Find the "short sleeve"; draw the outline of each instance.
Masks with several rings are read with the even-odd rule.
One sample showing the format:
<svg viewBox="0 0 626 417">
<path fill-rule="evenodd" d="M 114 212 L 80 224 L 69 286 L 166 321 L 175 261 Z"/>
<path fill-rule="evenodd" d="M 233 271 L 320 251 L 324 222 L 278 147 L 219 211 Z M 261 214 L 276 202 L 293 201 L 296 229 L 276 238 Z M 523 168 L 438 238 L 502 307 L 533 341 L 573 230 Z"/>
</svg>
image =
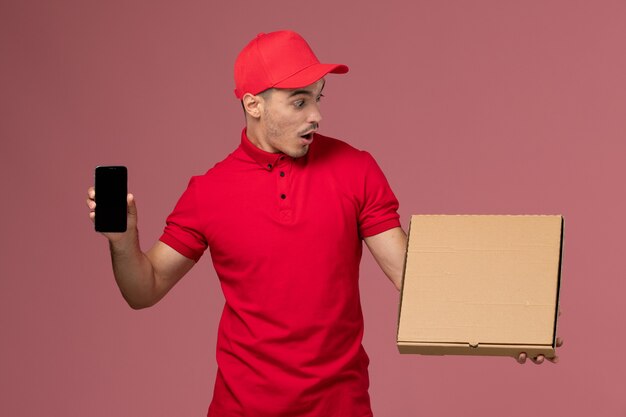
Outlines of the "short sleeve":
<svg viewBox="0 0 626 417">
<path fill-rule="evenodd" d="M 200 212 L 198 195 L 199 181 L 197 177 L 192 177 L 187 188 L 178 201 L 173 211 L 168 217 L 166 221 L 166 226 L 162 235 L 159 240 L 171 247 L 184 256 L 197 262 L 208 247 L 207 240 L 203 232 L 202 220 L 198 214 Z"/>
<path fill-rule="evenodd" d="M 363 238 L 375 235 L 396 227 L 400 226 L 399 216 L 397 212 L 399 204 L 386 179 L 382 171 L 372 156 L 368 152 L 363 152 L 366 156 L 366 169 L 364 179 L 364 186 L 363 199 L 359 216 L 359 230 L 360 234 Z"/>
</svg>

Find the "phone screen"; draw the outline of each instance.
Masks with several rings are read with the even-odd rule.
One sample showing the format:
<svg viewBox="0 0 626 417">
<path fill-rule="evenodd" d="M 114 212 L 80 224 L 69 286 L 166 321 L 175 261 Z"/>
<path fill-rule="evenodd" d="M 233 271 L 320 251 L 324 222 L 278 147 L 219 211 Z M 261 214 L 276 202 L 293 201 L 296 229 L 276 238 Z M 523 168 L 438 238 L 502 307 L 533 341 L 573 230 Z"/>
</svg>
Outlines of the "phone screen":
<svg viewBox="0 0 626 417">
<path fill-rule="evenodd" d="M 95 213 L 95 230 L 99 232 L 125 232 L 127 228 L 127 168 L 123 166 L 97 166 L 95 172 L 95 200 L 96 204 Z"/>
</svg>

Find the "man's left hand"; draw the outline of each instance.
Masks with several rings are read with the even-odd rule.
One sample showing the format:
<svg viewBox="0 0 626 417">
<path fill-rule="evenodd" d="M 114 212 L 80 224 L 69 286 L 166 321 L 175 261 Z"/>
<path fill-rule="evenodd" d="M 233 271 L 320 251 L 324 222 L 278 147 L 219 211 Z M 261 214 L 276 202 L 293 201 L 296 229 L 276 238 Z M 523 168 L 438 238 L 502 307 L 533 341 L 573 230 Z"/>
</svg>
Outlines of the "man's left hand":
<svg viewBox="0 0 626 417">
<path fill-rule="evenodd" d="M 547 358 L 543 355 L 539 355 L 536 357 L 530 357 L 531 361 L 536 364 L 540 364 L 547 360 L 548 361 L 554 363 L 558 363 L 558 356 L 551 358 Z M 519 364 L 523 364 L 527 361 L 528 357 L 526 353 L 522 353 L 516 358 Z M 556 347 L 561 347 L 563 343 L 563 339 L 557 337 L 556 342 Z"/>
</svg>

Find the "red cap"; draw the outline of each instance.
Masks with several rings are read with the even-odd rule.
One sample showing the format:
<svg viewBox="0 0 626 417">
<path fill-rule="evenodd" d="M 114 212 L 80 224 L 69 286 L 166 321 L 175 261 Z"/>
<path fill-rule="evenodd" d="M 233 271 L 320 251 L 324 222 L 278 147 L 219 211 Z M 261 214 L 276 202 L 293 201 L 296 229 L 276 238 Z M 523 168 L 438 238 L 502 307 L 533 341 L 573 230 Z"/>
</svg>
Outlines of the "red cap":
<svg viewBox="0 0 626 417">
<path fill-rule="evenodd" d="M 242 49 L 235 62 L 235 94 L 240 100 L 246 93 L 257 94 L 269 88 L 296 88 L 308 86 L 330 73 L 342 74 L 348 72 L 348 67 L 340 64 L 321 64 L 305 40 L 298 34 L 292 31 L 278 31 L 265 34 L 261 33 Z"/>
</svg>

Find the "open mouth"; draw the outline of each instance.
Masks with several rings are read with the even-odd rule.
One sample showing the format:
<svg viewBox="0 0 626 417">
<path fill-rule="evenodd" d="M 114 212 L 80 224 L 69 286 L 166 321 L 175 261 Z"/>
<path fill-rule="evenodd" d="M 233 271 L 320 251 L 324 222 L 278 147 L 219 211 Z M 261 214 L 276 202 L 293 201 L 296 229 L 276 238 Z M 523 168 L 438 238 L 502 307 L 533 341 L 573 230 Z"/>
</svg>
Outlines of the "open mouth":
<svg viewBox="0 0 626 417">
<path fill-rule="evenodd" d="M 301 138 L 308 140 L 312 140 L 313 138 L 313 132 L 303 135 L 301 135 Z"/>
</svg>

